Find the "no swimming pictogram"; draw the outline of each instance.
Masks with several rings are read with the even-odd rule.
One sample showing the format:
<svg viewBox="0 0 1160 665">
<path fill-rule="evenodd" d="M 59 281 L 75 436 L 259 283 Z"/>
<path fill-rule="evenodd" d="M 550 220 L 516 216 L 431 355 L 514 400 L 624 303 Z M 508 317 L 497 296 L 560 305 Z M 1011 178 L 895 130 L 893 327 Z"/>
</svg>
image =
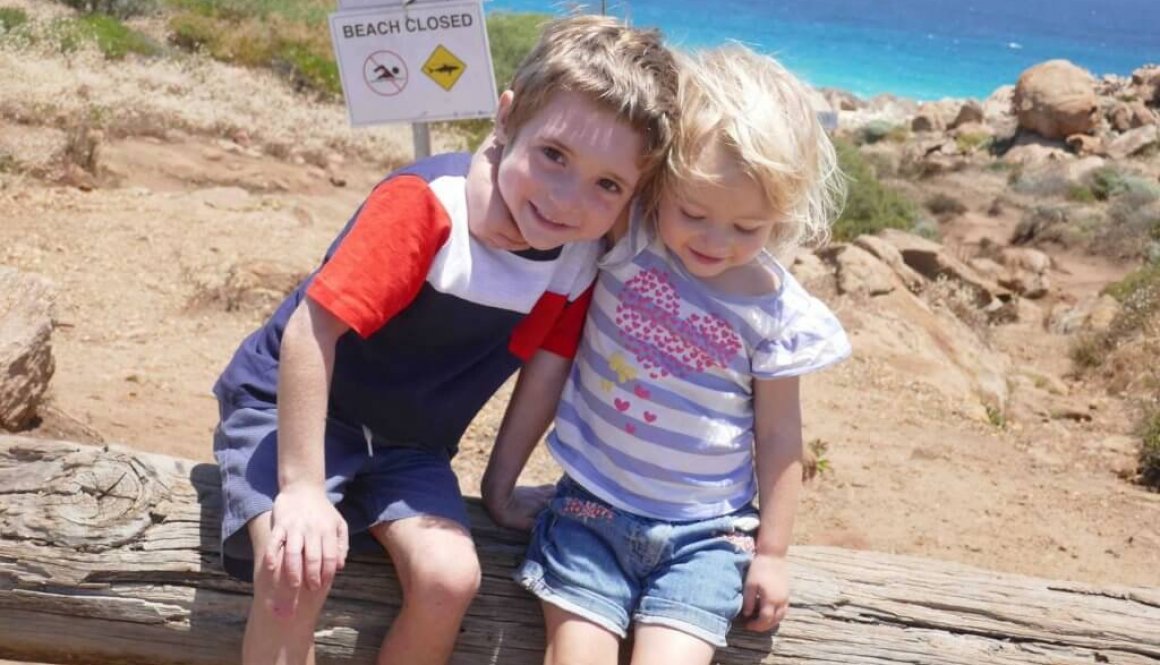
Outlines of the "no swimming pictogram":
<svg viewBox="0 0 1160 665">
<path fill-rule="evenodd" d="M 383 96 L 396 96 L 405 89 L 408 78 L 408 70 L 404 61 L 399 55 L 391 51 L 381 50 L 372 53 L 367 57 L 364 66 L 364 79 L 372 91 Z"/>
</svg>

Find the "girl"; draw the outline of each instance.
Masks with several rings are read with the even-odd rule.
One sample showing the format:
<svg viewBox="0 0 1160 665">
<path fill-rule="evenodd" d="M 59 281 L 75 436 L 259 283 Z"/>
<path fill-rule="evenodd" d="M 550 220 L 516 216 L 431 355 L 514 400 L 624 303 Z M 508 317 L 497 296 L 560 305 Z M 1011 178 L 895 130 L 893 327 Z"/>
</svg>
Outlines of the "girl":
<svg viewBox="0 0 1160 665">
<path fill-rule="evenodd" d="M 548 507 L 537 519 L 526 558 L 515 579 L 542 600 L 548 641 L 545 663 L 616 663 L 620 640 L 636 625 L 632 664 L 709 664 L 739 613 L 753 630 L 769 630 L 783 618 L 788 604 L 787 554 L 800 487 L 802 443 L 798 377 L 847 357 L 851 346 L 835 316 L 798 284 L 773 256 L 804 241 L 824 240 L 844 189 L 833 148 L 810 107 L 806 87 L 775 61 L 738 45 L 694 55 L 682 63 L 680 127 L 656 197 L 642 196 L 620 239 L 602 261 L 581 344 L 557 408 L 548 447 L 565 472 Z M 507 418 L 482 483 L 485 504 L 498 523 L 510 525 L 531 524 L 536 494 L 513 485 L 541 431 Z M 545 408 L 556 394 L 550 386 L 519 383 L 509 413 Z M 568 156 L 554 150 L 551 157 L 566 165 Z"/>
</svg>

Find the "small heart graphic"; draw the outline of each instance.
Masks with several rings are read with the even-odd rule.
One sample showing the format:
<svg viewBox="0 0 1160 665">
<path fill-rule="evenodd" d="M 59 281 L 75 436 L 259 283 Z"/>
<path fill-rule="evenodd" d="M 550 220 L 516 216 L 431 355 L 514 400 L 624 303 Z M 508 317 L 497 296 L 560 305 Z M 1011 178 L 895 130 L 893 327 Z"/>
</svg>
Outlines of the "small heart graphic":
<svg viewBox="0 0 1160 665">
<path fill-rule="evenodd" d="M 636 426 L 630 422 L 625 424 L 625 429 L 627 433 L 631 434 L 635 434 L 636 430 Z"/>
<path fill-rule="evenodd" d="M 634 392 L 639 398 L 644 399 L 648 399 L 650 396 L 650 391 L 642 385 L 638 384 L 634 387 Z"/>
<path fill-rule="evenodd" d="M 643 414 L 645 421 L 649 423 L 653 423 L 657 419 L 657 415 L 646 410 Z"/>
<path fill-rule="evenodd" d="M 631 403 L 626 400 L 623 400 L 619 398 L 614 398 L 614 405 L 617 410 L 623 412 L 629 409 Z"/>
</svg>

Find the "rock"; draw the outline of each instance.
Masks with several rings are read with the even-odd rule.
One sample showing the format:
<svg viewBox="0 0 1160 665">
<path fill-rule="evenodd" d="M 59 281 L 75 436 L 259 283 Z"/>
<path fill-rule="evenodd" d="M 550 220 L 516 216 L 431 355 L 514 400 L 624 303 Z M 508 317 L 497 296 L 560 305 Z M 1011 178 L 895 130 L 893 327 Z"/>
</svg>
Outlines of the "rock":
<svg viewBox="0 0 1160 665">
<path fill-rule="evenodd" d="M 828 288 L 833 288 L 832 280 L 833 272 L 815 253 L 802 251 L 791 262 L 789 270 L 798 281 L 812 291 L 820 287 L 824 284 L 828 284 Z"/>
<path fill-rule="evenodd" d="M 55 364 L 51 344 L 55 295 L 51 282 L 40 276 L 0 266 L 0 429 L 18 431 L 29 427 L 35 420 L 55 369 Z"/>
<path fill-rule="evenodd" d="M 965 102 L 960 108 L 958 113 L 948 126 L 951 128 L 957 128 L 968 123 L 983 123 L 985 119 L 985 115 L 983 107 L 978 101 L 972 99 Z"/>
<path fill-rule="evenodd" d="M 1149 65 L 1134 71 L 1131 79 L 1137 96 L 1145 103 L 1152 106 L 1160 106 L 1160 65 Z"/>
<path fill-rule="evenodd" d="M 1112 322 L 1122 309 L 1121 305 L 1112 297 L 1106 294 L 1093 298 L 1089 298 L 1076 304 L 1056 306 L 1049 314 L 1047 320 L 1047 329 L 1054 334 L 1074 334 L 1082 331 L 1101 332 L 1108 330 Z"/>
<path fill-rule="evenodd" d="M 904 286 L 913 293 L 918 293 L 925 284 L 925 279 L 906 264 L 898 248 L 881 238 L 873 235 L 861 235 L 854 241 L 855 245 L 865 250 L 892 269 Z"/>
<path fill-rule="evenodd" d="M 1103 141 L 1097 137 L 1085 134 L 1075 134 L 1070 136 L 1066 139 L 1066 143 L 1071 150 L 1076 154 L 1080 156 L 1098 156 L 1106 153 Z"/>
<path fill-rule="evenodd" d="M 1117 132 L 1124 132 L 1137 128 L 1158 123 L 1155 114 L 1141 101 L 1137 100 L 1132 102 L 1115 102 L 1107 113 L 1108 122 Z"/>
<path fill-rule="evenodd" d="M 1011 293 L 997 284 L 989 280 L 962 261 L 953 256 L 944 246 L 916 235 L 893 229 L 886 229 L 876 234 L 881 238 L 897 248 L 908 266 L 927 279 L 933 281 L 940 276 L 957 282 L 969 288 L 973 295 L 976 306 L 982 309 L 1000 306 L 1000 304 L 1011 299 Z"/>
<path fill-rule="evenodd" d="M 873 297 L 889 293 L 897 287 L 899 281 L 891 269 L 874 255 L 858 246 L 846 244 L 836 244 L 819 252 L 819 256 L 835 265 L 839 293 L 849 295 Z"/>
<path fill-rule="evenodd" d="M 928 102 L 920 104 L 917 112 L 911 122 L 911 130 L 916 131 L 942 131 L 946 129 L 958 110 L 958 103 L 952 100 L 943 100 L 935 102 Z"/>
<path fill-rule="evenodd" d="M 1012 164 L 1019 164 L 1029 168 L 1041 165 L 1049 161 L 1066 159 L 1070 154 L 1065 150 L 1066 145 L 1061 141 L 1046 138 L 1030 132 L 1021 132 L 1016 138 L 1012 147 L 1003 154 L 1003 161 Z"/>
<path fill-rule="evenodd" d="M 1022 73 L 1017 82 L 1013 97 L 1013 105 L 1020 127 L 1037 133 L 1046 138 L 1062 139 L 1070 135 L 1091 133 L 1095 128 L 1099 102 L 1095 92 L 1095 82 L 1090 73 L 1065 60 L 1051 60 L 1028 69 Z"/>
<path fill-rule="evenodd" d="M 246 211 L 254 208 L 259 204 L 248 191 L 240 187 L 224 186 L 204 189 L 194 193 L 195 197 L 201 200 L 204 205 L 218 210 L 239 211 Z"/>
<path fill-rule="evenodd" d="M 1107 155 L 1114 159 L 1124 159 L 1160 142 L 1160 128 L 1156 125 L 1148 125 L 1131 130 L 1122 134 L 1111 141 L 1106 148 Z"/>
</svg>

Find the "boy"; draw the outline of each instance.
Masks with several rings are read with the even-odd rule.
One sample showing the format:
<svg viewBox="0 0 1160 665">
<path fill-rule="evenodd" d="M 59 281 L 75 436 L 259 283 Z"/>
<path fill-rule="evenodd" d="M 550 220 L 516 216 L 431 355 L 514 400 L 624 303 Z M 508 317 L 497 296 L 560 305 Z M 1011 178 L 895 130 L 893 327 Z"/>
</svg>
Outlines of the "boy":
<svg viewBox="0 0 1160 665">
<path fill-rule="evenodd" d="M 215 454 L 224 476 L 223 558 L 229 573 L 254 579 L 254 595 L 242 648 L 244 663 L 313 663 L 313 629 L 334 575 L 346 558 L 348 534 L 368 531 L 389 553 L 404 592 L 404 604 L 381 647 L 379 663 L 443 663 L 449 658 L 461 620 L 478 587 L 480 571 L 450 459 L 465 428 L 486 400 L 524 362 L 522 383 L 558 382 L 576 349 L 602 237 L 638 190 L 650 191 L 669 142 L 677 83 L 675 63 L 655 31 L 633 30 L 605 17 L 575 17 L 550 23 L 500 99 L 495 127 L 500 153 L 493 185 L 465 187 L 468 156 L 446 155 L 422 161 L 387 177 L 371 194 L 328 251 L 322 266 L 288 297 L 269 322 L 245 340 L 215 386 L 222 418 L 215 435 Z M 510 214 L 531 248 L 521 252 L 496 251 L 475 241 L 469 232 L 488 215 Z"/>
</svg>

